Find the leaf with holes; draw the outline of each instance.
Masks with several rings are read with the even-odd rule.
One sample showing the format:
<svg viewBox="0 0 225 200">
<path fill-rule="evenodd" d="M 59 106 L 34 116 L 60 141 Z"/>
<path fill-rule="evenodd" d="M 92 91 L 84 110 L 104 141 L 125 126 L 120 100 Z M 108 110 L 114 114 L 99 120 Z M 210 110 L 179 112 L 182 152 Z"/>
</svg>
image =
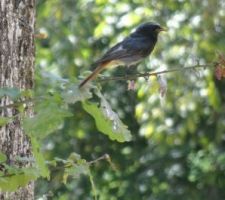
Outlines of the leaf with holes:
<svg viewBox="0 0 225 200">
<path fill-rule="evenodd" d="M 101 99 L 101 103 L 100 108 L 96 103 L 86 102 L 88 101 L 82 102 L 82 105 L 86 112 L 88 112 L 95 120 L 96 125 L 99 131 L 100 131 L 108 136 L 111 140 L 115 140 L 119 142 L 131 141 L 131 134 L 126 125 L 124 125 L 115 112 L 113 112 L 110 106 L 106 100 L 102 97 Z"/>
</svg>

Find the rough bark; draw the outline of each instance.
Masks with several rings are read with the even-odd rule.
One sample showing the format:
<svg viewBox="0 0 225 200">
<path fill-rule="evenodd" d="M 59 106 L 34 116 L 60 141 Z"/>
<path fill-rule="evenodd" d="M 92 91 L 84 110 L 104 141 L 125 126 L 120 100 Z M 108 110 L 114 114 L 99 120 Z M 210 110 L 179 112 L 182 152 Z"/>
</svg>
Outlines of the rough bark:
<svg viewBox="0 0 225 200">
<path fill-rule="evenodd" d="M 34 48 L 34 32 L 35 10 L 35 0 L 0 0 L 0 87 L 13 87 L 20 88 L 21 90 L 33 88 L 34 66 L 35 49 Z M 7 155 L 7 162 L 9 165 L 26 166 L 30 166 L 32 163 L 19 163 L 15 161 L 16 156 L 25 157 L 32 157 L 31 146 L 29 140 L 24 133 L 21 127 L 21 124 L 19 112 L 16 108 L 5 108 L 0 110 L 0 116 L 10 117 L 15 116 L 15 120 L 0 128 L 0 151 Z M 19 200 L 34 199 L 34 183 L 32 182 L 25 187 L 19 189 L 15 192 L 0 192 L 0 199 L 14 200 L 15 199 Z M 14 103 L 7 97 L 0 99 L 0 106 L 8 105 Z M 33 113 L 31 104 L 25 107 L 25 115 L 31 116 Z"/>
</svg>

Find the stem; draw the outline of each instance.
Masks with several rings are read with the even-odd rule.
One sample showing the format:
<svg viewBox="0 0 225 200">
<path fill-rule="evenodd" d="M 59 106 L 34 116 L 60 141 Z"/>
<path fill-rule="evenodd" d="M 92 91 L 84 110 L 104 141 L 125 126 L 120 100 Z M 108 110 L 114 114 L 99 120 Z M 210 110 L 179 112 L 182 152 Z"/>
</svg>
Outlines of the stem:
<svg viewBox="0 0 225 200">
<path fill-rule="evenodd" d="M 105 160 L 109 159 L 109 155 L 107 154 L 105 154 L 100 157 L 94 160 L 88 162 L 89 165 L 95 164 L 97 162 L 101 160 Z"/>
</svg>

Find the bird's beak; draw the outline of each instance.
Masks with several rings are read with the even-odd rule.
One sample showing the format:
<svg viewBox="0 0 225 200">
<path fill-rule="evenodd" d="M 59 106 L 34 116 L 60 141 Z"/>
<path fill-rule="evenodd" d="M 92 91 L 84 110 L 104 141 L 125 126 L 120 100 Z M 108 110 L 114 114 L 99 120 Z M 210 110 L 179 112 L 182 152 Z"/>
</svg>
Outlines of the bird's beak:
<svg viewBox="0 0 225 200">
<path fill-rule="evenodd" d="M 161 27 L 159 30 L 159 32 L 163 31 L 166 32 L 168 30 L 165 28 Z"/>
</svg>

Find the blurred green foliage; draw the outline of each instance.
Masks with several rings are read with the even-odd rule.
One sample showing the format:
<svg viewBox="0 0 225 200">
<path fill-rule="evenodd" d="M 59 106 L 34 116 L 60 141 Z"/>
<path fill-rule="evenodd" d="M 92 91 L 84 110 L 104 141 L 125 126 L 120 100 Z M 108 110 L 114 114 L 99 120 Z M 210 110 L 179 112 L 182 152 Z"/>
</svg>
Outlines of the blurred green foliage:
<svg viewBox="0 0 225 200">
<path fill-rule="evenodd" d="M 126 83 L 121 81 L 110 81 L 102 84 L 102 92 L 114 110 L 128 127 L 132 135 L 132 141 L 123 143 L 112 141 L 104 135 L 99 133 L 92 118 L 84 111 L 80 102 L 71 105 L 67 108 L 74 116 L 62 119 L 55 116 L 59 112 L 64 112 L 63 108 L 53 108 L 46 106 L 46 112 L 51 113 L 51 119 L 55 118 L 60 128 L 56 130 L 43 141 L 42 148 L 45 159 L 50 161 L 57 157 L 65 159 L 75 152 L 88 161 L 94 160 L 106 153 L 110 155 L 114 168 L 102 160 L 90 166 L 91 176 L 80 176 L 76 178 L 67 178 L 66 184 L 63 183 L 62 170 L 54 170 L 54 166 L 50 168 L 51 172 L 50 180 L 39 179 L 36 185 L 36 199 L 42 199 L 46 198 L 63 200 L 72 199 L 94 199 L 93 194 L 100 200 L 140 200 L 172 200 L 181 199 L 186 200 L 225 199 L 225 193 L 225 108 L 224 81 L 216 81 L 211 70 L 206 69 L 198 71 L 188 71 L 184 73 L 172 73 L 166 75 L 168 90 L 165 98 L 161 100 L 158 90 L 156 81 L 154 77 L 146 81 L 142 79 L 138 80 L 136 92 L 127 91 Z M 225 4 L 223 0 L 193 0 L 189 1 L 181 0 L 174 1 L 168 0 L 162 1 L 134 0 L 112 0 L 108 1 L 102 0 L 37 0 L 37 20 L 36 27 L 37 31 L 48 34 L 47 39 L 36 39 L 36 82 L 35 95 L 40 96 L 53 94 L 53 99 L 60 102 L 57 92 L 65 78 L 72 82 L 90 68 L 91 64 L 111 46 L 122 39 L 135 27 L 140 23 L 147 21 L 155 21 L 168 28 L 168 33 L 160 35 L 157 46 L 153 54 L 138 67 L 139 71 L 167 69 L 214 62 L 217 58 L 217 52 L 225 52 Z M 104 75 L 124 74 L 123 68 L 104 72 Z M 64 97 L 75 101 L 76 95 Z M 67 111 L 63 114 L 68 115 Z"/>
</svg>

